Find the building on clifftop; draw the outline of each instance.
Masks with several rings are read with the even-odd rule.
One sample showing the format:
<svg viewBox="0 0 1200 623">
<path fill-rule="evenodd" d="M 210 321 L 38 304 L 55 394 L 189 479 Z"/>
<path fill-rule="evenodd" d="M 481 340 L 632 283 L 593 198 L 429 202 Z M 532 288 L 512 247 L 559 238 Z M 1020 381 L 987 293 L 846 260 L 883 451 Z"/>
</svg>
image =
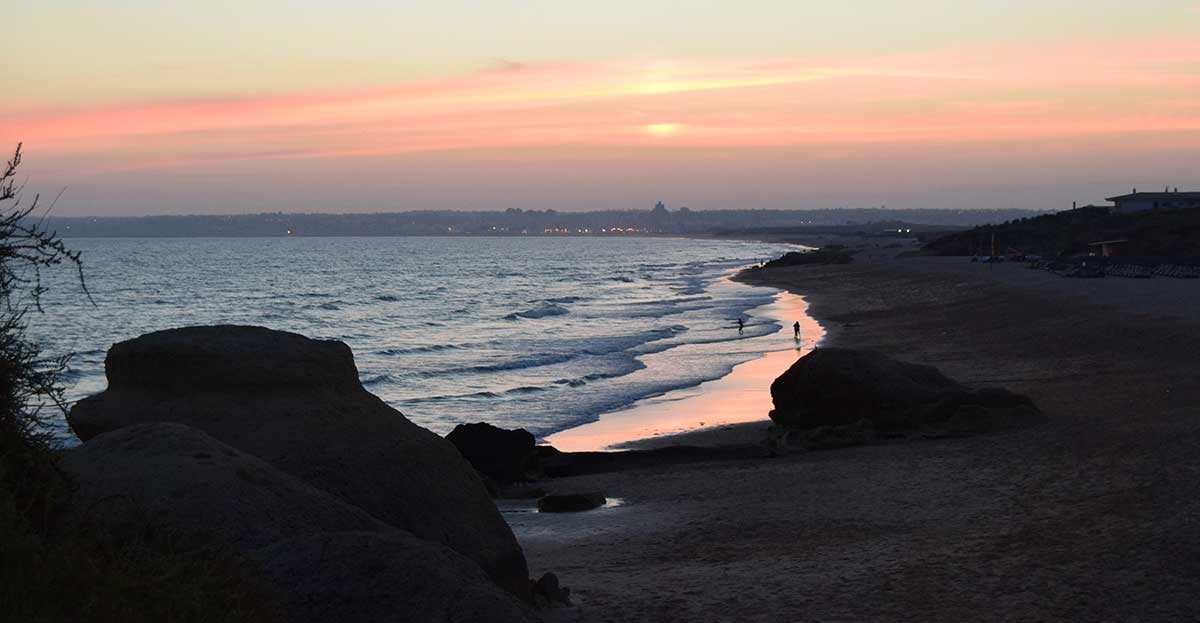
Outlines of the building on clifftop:
<svg viewBox="0 0 1200 623">
<path fill-rule="evenodd" d="M 1114 203 L 1113 212 L 1122 213 L 1161 209 L 1200 208 L 1200 192 L 1194 192 L 1190 191 L 1180 192 L 1176 189 L 1172 192 L 1138 192 L 1134 188 L 1132 193 L 1108 198 L 1106 200 Z"/>
</svg>

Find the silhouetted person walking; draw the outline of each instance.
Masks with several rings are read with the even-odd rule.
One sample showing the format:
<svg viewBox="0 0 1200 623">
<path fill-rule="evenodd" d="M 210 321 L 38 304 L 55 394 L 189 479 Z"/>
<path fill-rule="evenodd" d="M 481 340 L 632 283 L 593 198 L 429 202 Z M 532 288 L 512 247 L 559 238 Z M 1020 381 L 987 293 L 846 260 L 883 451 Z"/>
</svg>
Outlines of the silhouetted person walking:
<svg viewBox="0 0 1200 623">
<path fill-rule="evenodd" d="M 742 334 L 744 329 L 744 320 L 740 318 L 738 320 L 738 328 L 739 334 Z"/>
<path fill-rule="evenodd" d="M 797 320 L 793 325 L 794 333 L 794 338 L 799 341 L 800 335 L 800 324 Z"/>
</svg>

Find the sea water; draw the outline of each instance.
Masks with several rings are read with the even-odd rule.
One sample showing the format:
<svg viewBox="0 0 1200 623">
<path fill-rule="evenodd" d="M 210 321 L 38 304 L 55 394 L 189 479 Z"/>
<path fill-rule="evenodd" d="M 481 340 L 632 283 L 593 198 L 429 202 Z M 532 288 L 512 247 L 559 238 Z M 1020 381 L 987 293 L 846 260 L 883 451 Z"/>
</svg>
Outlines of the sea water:
<svg viewBox="0 0 1200 623">
<path fill-rule="evenodd" d="M 721 377 L 738 364 L 780 347 L 777 321 L 750 312 L 772 301 L 777 291 L 734 283 L 727 277 L 737 269 L 788 250 L 777 244 L 669 238 L 514 237 L 507 238 L 383 237 L 377 238 L 67 239 L 68 246 L 81 252 L 94 305 L 83 295 L 68 269 L 46 274 L 45 312 L 30 314 L 31 333 L 49 354 L 75 352 L 67 378 L 70 401 L 105 389 L 103 360 L 110 345 L 151 331 L 189 325 L 250 324 L 346 342 L 352 348 L 364 386 L 416 422 L 443 435 L 459 423 L 486 421 L 502 427 L 523 427 L 540 437 L 597 419 L 601 414 L 628 406 L 641 399 Z M 69 443 L 71 436 L 61 416 L 53 423 L 57 434 Z"/>
</svg>

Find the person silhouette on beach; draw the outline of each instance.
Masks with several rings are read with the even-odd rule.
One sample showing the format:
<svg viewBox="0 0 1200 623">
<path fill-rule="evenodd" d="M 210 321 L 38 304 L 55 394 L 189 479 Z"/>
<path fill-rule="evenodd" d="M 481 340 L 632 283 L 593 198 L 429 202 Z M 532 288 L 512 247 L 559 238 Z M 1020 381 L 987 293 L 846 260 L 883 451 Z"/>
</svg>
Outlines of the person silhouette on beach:
<svg viewBox="0 0 1200 623">
<path fill-rule="evenodd" d="M 737 322 L 738 322 L 738 328 L 739 334 L 742 334 L 744 329 L 744 320 L 740 317 Z"/>
<path fill-rule="evenodd" d="M 800 337 L 800 324 L 797 320 L 793 325 L 794 333 L 794 339 L 799 341 Z"/>
</svg>

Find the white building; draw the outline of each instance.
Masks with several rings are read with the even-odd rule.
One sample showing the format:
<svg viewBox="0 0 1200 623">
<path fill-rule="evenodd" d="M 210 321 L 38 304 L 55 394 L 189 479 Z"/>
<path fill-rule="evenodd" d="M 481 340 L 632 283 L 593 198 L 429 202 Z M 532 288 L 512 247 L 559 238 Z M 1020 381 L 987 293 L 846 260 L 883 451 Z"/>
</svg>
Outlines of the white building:
<svg viewBox="0 0 1200 623">
<path fill-rule="evenodd" d="M 1135 189 L 1133 193 L 1107 198 L 1106 200 L 1114 203 L 1113 211 L 1119 213 L 1132 212 L 1157 209 L 1200 208 L 1200 192 L 1181 192 L 1177 190 L 1173 192 L 1139 192 Z"/>
</svg>

